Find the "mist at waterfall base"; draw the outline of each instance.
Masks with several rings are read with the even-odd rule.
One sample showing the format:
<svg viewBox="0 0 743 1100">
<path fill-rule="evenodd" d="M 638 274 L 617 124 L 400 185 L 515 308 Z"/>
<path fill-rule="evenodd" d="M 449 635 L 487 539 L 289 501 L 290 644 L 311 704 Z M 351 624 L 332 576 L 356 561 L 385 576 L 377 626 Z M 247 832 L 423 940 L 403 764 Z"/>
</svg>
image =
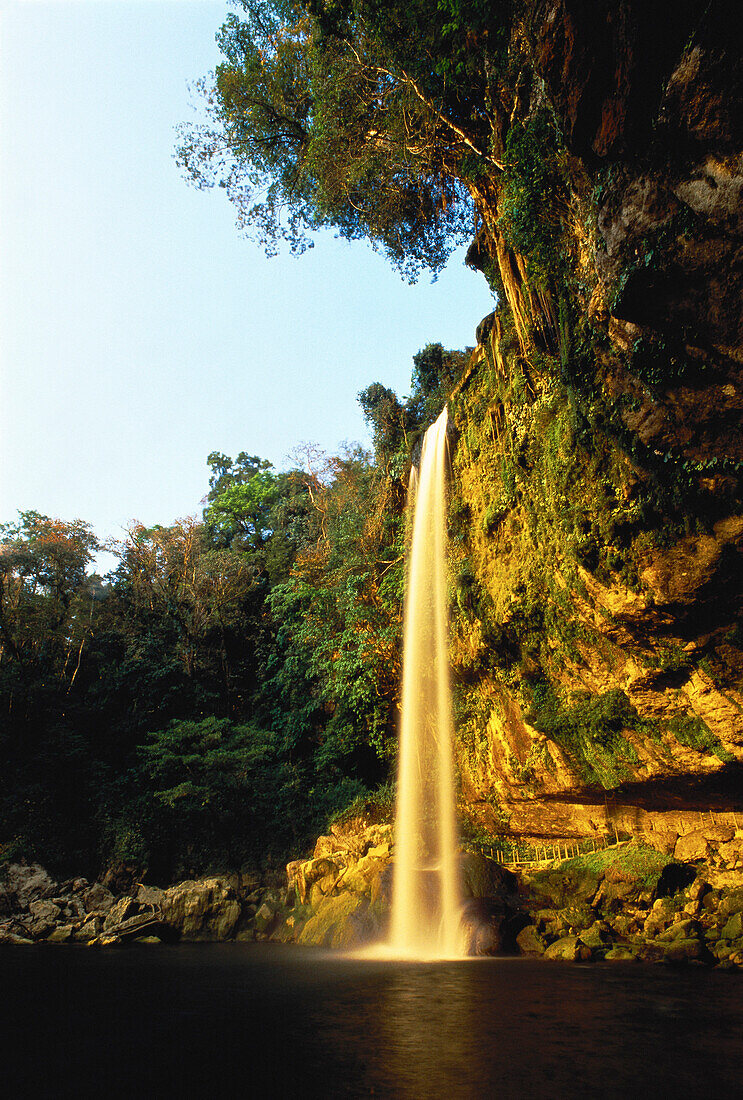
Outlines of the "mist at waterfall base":
<svg viewBox="0 0 743 1100">
<path fill-rule="evenodd" d="M 481 1100 L 569 1100 L 587 1097 L 675 1096 L 684 1098 L 737 1096 L 743 1051 L 743 1003 L 735 976 L 693 967 L 679 970 L 641 964 L 573 965 L 516 958 L 424 963 L 394 960 L 354 960 L 332 952 L 285 945 L 231 943 L 96 950 L 75 946 L 1 947 L 0 1048 L 2 1095 L 26 1098 L 147 1097 L 386 1097 L 408 1100 Z"/>
<path fill-rule="evenodd" d="M 424 436 L 419 473 L 412 469 L 408 508 L 413 517 L 406 583 L 401 718 L 390 939 L 387 948 L 395 956 L 420 959 L 455 958 L 462 955 L 452 745 L 451 693 L 449 679 L 448 604 L 446 565 L 446 483 L 448 414 L 446 408 Z"/>
</svg>

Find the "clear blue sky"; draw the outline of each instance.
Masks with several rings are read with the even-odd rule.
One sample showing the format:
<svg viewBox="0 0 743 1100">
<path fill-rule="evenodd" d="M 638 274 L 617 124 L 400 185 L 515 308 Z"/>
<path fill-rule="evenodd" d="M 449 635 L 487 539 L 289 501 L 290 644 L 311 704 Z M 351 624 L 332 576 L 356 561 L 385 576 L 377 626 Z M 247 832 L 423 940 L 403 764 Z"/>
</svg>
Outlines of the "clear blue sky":
<svg viewBox="0 0 743 1100">
<path fill-rule="evenodd" d="M 344 440 L 368 442 L 355 395 L 374 380 L 407 393 L 413 354 L 429 341 L 459 348 L 473 343 L 475 325 L 493 306 L 487 285 L 455 256 L 437 283 L 407 284 L 366 244 L 348 244 L 325 234 L 304 257 L 270 259 L 235 230 L 233 210 L 221 191 L 197 192 L 183 181 L 173 158 L 176 125 L 193 117 L 188 83 L 212 70 L 219 58 L 213 37 L 230 6 L 222 0 L 0 0 L 0 326 L 0 523 L 14 519 L 18 509 L 90 521 L 100 537 L 119 536 L 131 518 L 153 525 L 198 512 L 208 486 L 207 454 L 214 449 L 233 456 L 243 449 L 268 458 L 280 469 L 295 444 L 310 440 L 333 452 Z"/>
</svg>

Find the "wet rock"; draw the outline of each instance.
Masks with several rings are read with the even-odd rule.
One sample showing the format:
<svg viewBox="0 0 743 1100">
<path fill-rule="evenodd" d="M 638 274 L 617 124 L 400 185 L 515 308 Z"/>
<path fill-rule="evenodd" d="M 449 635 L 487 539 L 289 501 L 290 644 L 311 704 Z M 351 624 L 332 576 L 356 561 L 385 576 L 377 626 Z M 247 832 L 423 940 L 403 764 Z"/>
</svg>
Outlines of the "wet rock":
<svg viewBox="0 0 743 1100">
<path fill-rule="evenodd" d="M 301 904 L 305 904 L 312 889 L 313 885 L 323 880 L 326 885 L 325 889 L 319 889 L 322 894 L 329 893 L 342 868 L 339 864 L 326 857 L 321 857 L 306 861 L 295 861 L 287 865 L 287 873 L 289 886 L 295 890 Z"/>
<path fill-rule="evenodd" d="M 637 954 L 629 947 L 622 945 L 618 945 L 611 948 L 605 953 L 604 958 L 608 961 L 637 961 Z"/>
<path fill-rule="evenodd" d="M 692 919 L 682 919 L 675 922 L 663 932 L 656 937 L 658 943 L 670 943 L 679 940 L 698 939 L 700 930 L 697 922 Z"/>
<path fill-rule="evenodd" d="M 113 933 L 104 933 L 97 938 L 89 942 L 87 946 L 105 947 L 109 947 L 118 945 L 122 942 L 119 936 Z"/>
<path fill-rule="evenodd" d="M 368 903 L 360 896 L 349 892 L 333 897 L 326 897 L 304 926 L 297 941 L 302 944 L 339 948 L 347 948 L 359 946 L 373 939 L 378 930 L 371 919 L 363 920 L 364 916 L 368 914 Z"/>
<path fill-rule="evenodd" d="M 521 954 L 539 956 L 544 954 L 547 946 L 546 942 L 539 932 L 536 926 L 532 924 L 527 926 L 520 931 L 516 937 L 516 942 Z"/>
<path fill-rule="evenodd" d="M 663 961 L 667 963 L 683 963 L 703 958 L 705 954 L 704 945 L 696 938 L 687 939 L 683 938 L 679 938 L 674 940 L 664 948 Z"/>
<path fill-rule="evenodd" d="M 675 907 L 673 902 L 666 898 L 660 898 L 653 903 L 653 908 L 648 913 L 643 926 L 643 931 L 645 935 L 652 938 L 660 933 L 665 932 L 667 927 L 674 919 Z"/>
<path fill-rule="evenodd" d="M 581 933 L 579 938 L 582 943 L 594 951 L 604 948 L 610 941 L 610 937 L 606 923 L 602 921 L 597 921 Z"/>
<path fill-rule="evenodd" d="M 66 943 L 72 940 L 75 930 L 72 924 L 57 926 L 46 938 L 46 942 L 51 943 Z"/>
<path fill-rule="evenodd" d="M 591 959 L 591 949 L 581 943 L 577 935 L 568 935 L 557 940 L 546 949 L 544 955 L 545 959 L 571 961 Z"/>
<path fill-rule="evenodd" d="M 189 941 L 229 939 L 234 933 L 241 914 L 241 905 L 231 884 L 223 879 L 215 878 L 183 882 L 165 891 L 161 906 L 161 917 L 164 923 L 183 939 Z"/>
</svg>

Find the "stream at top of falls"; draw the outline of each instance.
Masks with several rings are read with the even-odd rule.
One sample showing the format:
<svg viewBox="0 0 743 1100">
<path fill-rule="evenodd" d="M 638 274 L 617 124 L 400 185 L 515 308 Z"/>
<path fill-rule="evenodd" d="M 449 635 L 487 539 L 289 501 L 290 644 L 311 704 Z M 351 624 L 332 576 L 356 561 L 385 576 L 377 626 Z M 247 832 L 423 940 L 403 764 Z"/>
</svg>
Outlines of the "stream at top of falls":
<svg viewBox="0 0 743 1100">
<path fill-rule="evenodd" d="M 739 976 L 694 967 L 678 970 L 634 964 L 575 965 L 514 958 L 427 963 L 355 959 L 321 950 L 280 945 L 236 943 L 94 949 L 64 945 L 0 948 L 0 1040 L 2 1095 L 11 1097 L 264 1097 L 373 1097 L 522 1100 L 643 1097 L 718 1098 L 738 1095 L 743 1043 L 743 996 Z"/>
</svg>

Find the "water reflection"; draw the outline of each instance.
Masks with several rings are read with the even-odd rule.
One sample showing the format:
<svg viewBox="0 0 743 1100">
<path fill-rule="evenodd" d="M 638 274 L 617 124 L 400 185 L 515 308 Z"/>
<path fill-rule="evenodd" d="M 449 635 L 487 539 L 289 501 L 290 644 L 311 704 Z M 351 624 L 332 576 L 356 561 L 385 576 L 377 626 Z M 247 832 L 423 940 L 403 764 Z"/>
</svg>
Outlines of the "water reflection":
<svg viewBox="0 0 743 1100">
<path fill-rule="evenodd" d="M 743 1040 L 740 976 L 694 969 L 679 971 L 639 966 L 573 966 L 514 959 L 421 963 L 348 959 L 322 952 L 260 945 L 207 945 L 101 952 L 65 948 L 0 950 L 3 996 L 0 1000 L 0 1044 L 4 1095 L 83 1098 L 105 1089 L 106 1096 L 265 1097 L 388 1097 L 403 1100 L 477 1100 L 481 1097 L 520 1100 L 677 1096 L 684 1099 L 738 1096 Z"/>
</svg>

